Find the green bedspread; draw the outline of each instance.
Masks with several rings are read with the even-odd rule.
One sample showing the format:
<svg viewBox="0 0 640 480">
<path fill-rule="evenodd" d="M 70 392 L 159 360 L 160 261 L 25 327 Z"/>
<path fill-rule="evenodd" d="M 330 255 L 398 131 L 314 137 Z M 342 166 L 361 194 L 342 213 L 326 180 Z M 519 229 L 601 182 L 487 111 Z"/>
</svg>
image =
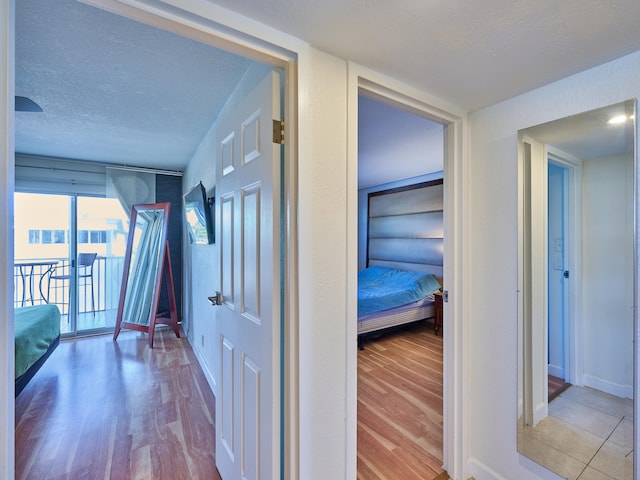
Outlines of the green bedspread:
<svg viewBox="0 0 640 480">
<path fill-rule="evenodd" d="M 45 353 L 51 344 L 60 334 L 60 312 L 57 306 L 46 304 L 19 308 L 15 308 L 15 378 L 19 377 Z"/>
</svg>

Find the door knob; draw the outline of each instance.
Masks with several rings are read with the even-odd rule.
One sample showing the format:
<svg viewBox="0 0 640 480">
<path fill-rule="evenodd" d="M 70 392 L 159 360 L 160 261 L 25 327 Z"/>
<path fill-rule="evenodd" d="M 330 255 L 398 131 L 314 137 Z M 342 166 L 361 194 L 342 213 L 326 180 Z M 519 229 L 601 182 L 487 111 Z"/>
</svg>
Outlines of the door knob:
<svg viewBox="0 0 640 480">
<path fill-rule="evenodd" d="M 223 303 L 223 295 L 219 292 L 215 292 L 215 294 L 216 295 L 207 297 L 212 306 L 216 306 L 224 304 Z"/>
</svg>

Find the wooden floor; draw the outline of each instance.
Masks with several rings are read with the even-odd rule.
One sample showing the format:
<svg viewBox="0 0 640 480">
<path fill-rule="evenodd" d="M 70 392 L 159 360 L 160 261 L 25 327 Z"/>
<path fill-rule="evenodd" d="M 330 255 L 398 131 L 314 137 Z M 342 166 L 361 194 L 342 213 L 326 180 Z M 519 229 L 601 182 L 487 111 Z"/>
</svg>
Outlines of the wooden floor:
<svg viewBox="0 0 640 480">
<path fill-rule="evenodd" d="M 569 388 L 572 384 L 567 383 L 562 379 L 548 374 L 548 402 L 550 402 L 558 396 Z"/>
<path fill-rule="evenodd" d="M 63 341 L 16 400 L 16 479 L 112 479 L 116 480 L 137 479 L 194 479 L 221 480 L 215 466 L 214 398 L 186 338 L 177 339 L 170 329 L 158 328 L 155 335 L 154 348 L 149 350 L 146 335 L 135 332 L 122 332 L 115 343 L 110 335 Z"/>
<path fill-rule="evenodd" d="M 442 336 L 434 336 L 432 323 L 423 322 L 374 340 L 365 341 L 365 349 L 358 353 L 358 480 L 410 480 L 415 479 L 430 480 L 440 475 L 447 478 L 441 467 L 443 462 L 443 389 Z"/>
</svg>

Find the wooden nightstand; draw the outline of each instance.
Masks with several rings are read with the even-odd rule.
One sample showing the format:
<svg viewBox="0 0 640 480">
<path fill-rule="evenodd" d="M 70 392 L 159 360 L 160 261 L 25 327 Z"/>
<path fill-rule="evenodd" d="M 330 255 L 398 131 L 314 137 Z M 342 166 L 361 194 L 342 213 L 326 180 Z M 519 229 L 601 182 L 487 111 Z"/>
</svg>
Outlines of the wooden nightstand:
<svg viewBox="0 0 640 480">
<path fill-rule="evenodd" d="M 434 329 L 435 335 L 438 335 L 439 330 L 442 328 L 443 310 L 443 306 L 442 291 L 437 290 L 434 294 Z"/>
</svg>

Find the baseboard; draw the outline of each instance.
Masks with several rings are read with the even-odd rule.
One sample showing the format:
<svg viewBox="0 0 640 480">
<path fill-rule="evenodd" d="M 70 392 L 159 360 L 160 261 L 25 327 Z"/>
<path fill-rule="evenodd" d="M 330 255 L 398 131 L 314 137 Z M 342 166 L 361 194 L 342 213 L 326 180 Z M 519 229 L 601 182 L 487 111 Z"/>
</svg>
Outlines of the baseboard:
<svg viewBox="0 0 640 480">
<path fill-rule="evenodd" d="M 560 367 L 561 366 L 551 365 L 552 364 L 548 365 L 548 374 L 559 378 L 564 379 L 565 377 L 564 372 L 564 368 Z"/>
<path fill-rule="evenodd" d="M 524 410 L 523 407 L 523 400 L 521 396 L 519 396 L 518 403 L 518 418 L 521 418 L 523 415 Z"/>
<path fill-rule="evenodd" d="M 508 480 L 508 479 L 500 475 L 473 457 L 468 460 L 468 475 L 476 480 Z"/>
<path fill-rule="evenodd" d="M 584 386 L 590 387 L 603 392 L 622 398 L 633 398 L 633 386 L 622 385 L 607 381 L 599 378 L 584 374 L 583 377 Z"/>
<path fill-rule="evenodd" d="M 533 426 L 535 427 L 541 421 L 548 416 L 548 403 L 544 402 L 540 402 L 534 409 L 533 414 Z"/>
<path fill-rule="evenodd" d="M 188 337 L 190 344 L 198 362 L 201 367 L 207 381 L 207 382 L 215 396 L 217 392 L 217 385 L 215 379 L 210 370 L 199 348 L 196 347 L 196 346 L 190 337 Z"/>
<path fill-rule="evenodd" d="M 534 479 L 538 480 L 543 479 L 557 479 L 561 478 L 541 465 L 526 457 L 517 453 L 514 446 L 513 451 L 508 452 L 508 456 L 517 455 L 516 464 L 511 457 L 509 462 L 500 462 L 507 476 L 503 476 L 475 458 L 471 456 L 467 463 L 467 470 L 463 478 L 467 480 L 530 480 Z M 508 467 L 505 463 L 509 463 Z"/>
</svg>

